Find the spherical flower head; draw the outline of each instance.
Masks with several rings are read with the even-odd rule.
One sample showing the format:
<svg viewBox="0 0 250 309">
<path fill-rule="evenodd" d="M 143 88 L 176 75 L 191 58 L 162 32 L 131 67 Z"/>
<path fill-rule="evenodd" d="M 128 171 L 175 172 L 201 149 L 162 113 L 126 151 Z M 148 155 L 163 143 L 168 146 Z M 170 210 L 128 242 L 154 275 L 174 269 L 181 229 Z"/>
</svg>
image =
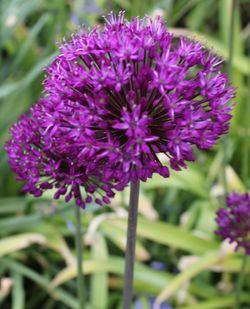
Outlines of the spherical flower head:
<svg viewBox="0 0 250 309">
<path fill-rule="evenodd" d="M 230 100 L 234 97 L 234 90 L 231 86 L 226 75 L 220 72 L 221 59 L 199 43 L 183 37 L 177 43 L 173 41 L 173 35 L 169 33 L 162 18 L 158 17 L 152 21 L 148 16 L 142 19 L 134 18 L 130 22 L 125 20 L 123 11 L 117 16 L 112 13 L 106 18 L 106 25 L 89 30 L 82 30 L 73 35 L 71 39 L 60 46 L 60 53 L 47 69 L 47 76 L 44 82 L 44 97 L 32 108 L 29 120 L 12 127 L 12 140 L 6 145 L 10 156 L 10 163 L 20 178 L 28 180 L 28 191 L 33 192 L 35 187 L 40 193 L 48 186 L 57 188 L 55 198 L 65 194 L 67 202 L 73 195 L 80 205 L 84 205 L 80 188 L 88 192 L 87 203 L 94 196 L 96 202 L 100 204 L 108 202 L 113 195 L 113 189 L 122 190 L 129 182 L 138 180 L 145 181 L 157 172 L 164 177 L 169 177 L 169 169 L 158 160 L 158 154 L 164 154 L 169 161 L 172 169 L 179 170 L 186 166 L 186 162 L 195 160 L 192 148 L 209 149 L 214 145 L 220 136 L 228 132 L 231 108 Z M 35 126 L 33 130 L 35 137 L 25 142 L 23 137 L 31 126 Z M 35 171 L 30 174 L 26 171 L 30 163 Z M 31 156 L 31 152 L 39 152 L 40 157 L 35 155 Z M 26 156 L 26 167 L 21 161 Z M 15 129 L 21 132 L 14 133 Z M 15 156 L 11 155 L 14 150 Z"/>
<path fill-rule="evenodd" d="M 220 208 L 217 212 L 216 222 L 218 223 L 219 228 L 215 232 L 216 234 L 221 236 L 224 239 L 229 239 L 230 242 L 234 242 L 237 244 L 236 251 L 241 247 L 245 249 L 245 253 L 250 256 L 250 196 L 248 193 L 242 194 L 235 193 L 231 193 L 227 198 L 227 208 Z"/>
</svg>

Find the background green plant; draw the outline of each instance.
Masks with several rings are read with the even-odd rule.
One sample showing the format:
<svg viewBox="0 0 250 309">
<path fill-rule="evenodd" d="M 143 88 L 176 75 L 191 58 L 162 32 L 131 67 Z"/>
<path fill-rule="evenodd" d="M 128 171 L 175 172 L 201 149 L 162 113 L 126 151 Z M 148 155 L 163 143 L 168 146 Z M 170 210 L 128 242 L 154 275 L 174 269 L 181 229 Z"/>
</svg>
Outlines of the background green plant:
<svg viewBox="0 0 250 309">
<path fill-rule="evenodd" d="M 234 47 L 231 77 L 233 84 L 238 87 L 234 116 L 230 133 L 224 140 L 224 146 L 219 145 L 209 153 L 197 152 L 197 162 L 189 165 L 188 169 L 178 173 L 172 172 L 170 179 L 163 179 L 157 176 L 143 185 L 141 190 L 135 276 L 135 291 L 144 309 L 149 309 L 147 297 L 152 296 L 172 304 L 175 309 L 209 309 L 232 308 L 234 301 L 235 280 L 240 268 L 242 253 L 229 252 L 214 235 L 215 224 L 214 220 L 216 208 L 222 207 L 224 190 L 223 169 L 226 161 L 226 179 L 229 190 L 246 191 L 249 187 L 250 121 L 249 93 L 250 85 L 250 0 L 237 1 L 234 34 Z M 227 60 L 229 55 L 231 0 L 166 0 L 162 1 L 118 0 L 73 1 L 53 0 L 0 0 L 0 139 L 1 149 L 8 136 L 8 128 L 40 97 L 44 66 L 50 62 L 57 52 L 55 42 L 67 37 L 81 24 L 88 26 L 103 22 L 100 17 L 111 10 L 118 11 L 125 8 L 128 18 L 133 15 L 150 15 L 163 14 L 171 31 L 177 36 L 181 34 L 200 39 Z M 5 152 L 1 150 L 0 159 L 0 307 L 4 309 L 32 309 L 37 308 L 50 309 L 77 308 L 76 298 L 74 232 L 75 225 L 72 205 L 65 205 L 62 201 L 56 202 L 52 200 L 52 193 L 47 193 L 39 199 L 20 194 L 21 185 L 9 169 Z M 90 309 L 115 309 L 120 307 L 124 258 L 128 191 L 117 196 L 110 207 L 101 208 L 91 204 L 81 217 L 85 238 L 85 253 L 84 270 L 87 276 L 87 292 Z M 250 308 L 250 295 L 249 265 L 241 300 L 243 308 Z M 151 266 L 154 261 L 163 262 L 164 270 L 157 270 Z"/>
</svg>

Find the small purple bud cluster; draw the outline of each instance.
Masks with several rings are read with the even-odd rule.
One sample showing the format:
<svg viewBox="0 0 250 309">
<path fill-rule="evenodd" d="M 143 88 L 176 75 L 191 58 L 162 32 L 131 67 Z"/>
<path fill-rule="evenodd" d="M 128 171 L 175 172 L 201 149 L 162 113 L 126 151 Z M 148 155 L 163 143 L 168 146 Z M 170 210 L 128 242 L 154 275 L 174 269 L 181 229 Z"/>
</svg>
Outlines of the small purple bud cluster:
<svg viewBox="0 0 250 309">
<path fill-rule="evenodd" d="M 237 243 L 236 249 L 237 251 L 240 247 L 244 248 L 247 255 L 250 255 L 250 195 L 247 193 L 241 195 L 236 193 L 231 193 L 227 198 L 227 208 L 220 208 L 217 212 L 216 222 L 218 223 L 219 228 L 215 232 L 216 234 L 221 236 L 224 239 L 229 239 L 230 243 L 235 242 Z"/>
<path fill-rule="evenodd" d="M 47 189 L 56 188 L 54 199 L 64 195 L 67 202 L 73 197 L 82 208 L 94 198 L 97 204 L 108 203 L 115 190 L 121 190 L 131 181 L 141 180 L 146 181 L 154 172 L 168 178 L 170 170 L 159 161 L 158 154 L 165 154 L 172 169 L 179 170 L 186 166 L 186 162 L 195 160 L 191 146 L 196 146 L 201 149 L 210 149 L 216 142 L 220 136 L 228 131 L 231 107 L 228 103 L 234 96 L 234 91 L 225 74 L 220 73 L 221 60 L 199 43 L 181 37 L 178 43 L 173 42 L 173 36 L 168 31 L 163 20 L 159 17 L 152 21 L 148 16 L 142 19 L 133 18 L 131 22 L 124 19 L 124 12 L 117 16 L 111 13 L 106 19 L 106 25 L 86 31 L 84 30 L 72 36 L 71 40 L 62 44 L 60 48 L 60 53 L 47 69 L 47 76 L 44 82 L 44 97 L 30 109 L 30 116 L 24 116 L 11 129 L 12 138 L 6 145 L 10 160 L 10 164 L 20 180 L 26 180 L 25 190 L 39 197 Z M 86 198 L 83 199 L 82 191 L 86 191 Z"/>
</svg>

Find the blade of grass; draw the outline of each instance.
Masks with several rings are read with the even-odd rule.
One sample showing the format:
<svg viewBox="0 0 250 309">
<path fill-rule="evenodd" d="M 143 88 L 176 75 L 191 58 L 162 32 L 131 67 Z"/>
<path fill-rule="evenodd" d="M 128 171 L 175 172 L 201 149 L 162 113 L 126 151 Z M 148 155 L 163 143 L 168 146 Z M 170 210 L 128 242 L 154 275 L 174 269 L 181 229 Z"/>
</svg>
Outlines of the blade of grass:
<svg viewBox="0 0 250 309">
<path fill-rule="evenodd" d="M 183 306 L 177 308 L 179 309 L 220 309 L 225 308 L 223 309 L 233 308 L 234 300 L 235 300 L 233 296 L 221 296 L 221 297 L 211 300 L 203 302 L 200 302 L 196 304 L 193 304 L 189 306 Z M 250 300 L 250 296 L 246 293 L 241 295 L 240 300 L 241 304 L 249 304 Z"/>
<path fill-rule="evenodd" d="M 12 291 L 12 309 L 25 309 L 25 292 L 23 284 L 23 276 L 16 272 L 12 272 L 12 277 L 14 281 L 14 283 Z"/>
<path fill-rule="evenodd" d="M 85 308 L 86 304 L 86 294 L 85 283 L 84 272 L 82 266 L 82 262 L 84 258 L 84 253 L 83 238 L 81 224 L 81 210 L 79 206 L 78 205 L 74 205 L 75 211 L 75 219 L 76 223 L 75 234 L 76 259 L 77 271 L 77 288 L 78 304 L 78 308 L 80 309 Z"/>
<path fill-rule="evenodd" d="M 17 82 L 15 82 L 11 84 L 6 84 L 1 86 L 0 89 L 0 99 L 5 97 L 9 95 L 13 92 L 16 91 L 21 88 L 23 91 L 23 88 L 28 87 L 38 76 L 43 70 L 45 66 L 49 63 L 50 63 L 57 53 L 53 53 L 42 60 L 36 65 L 34 67 L 23 79 Z"/>
<path fill-rule="evenodd" d="M 2 257 L 9 254 L 25 248 L 33 244 L 34 243 L 36 243 L 44 245 L 46 242 L 46 240 L 44 236 L 40 234 L 30 233 L 28 234 L 21 234 L 4 238 L 0 240 L 0 257 Z"/>
<path fill-rule="evenodd" d="M 138 223 L 137 236 L 148 239 L 157 242 L 157 243 L 188 251 L 192 253 L 199 254 L 203 254 L 209 250 L 213 250 L 218 249 L 219 245 L 217 242 L 210 240 L 201 238 L 191 234 L 191 233 L 181 229 L 177 226 L 165 223 L 160 221 L 155 222 L 143 218 L 139 218 Z M 102 225 L 111 224 L 117 225 L 126 229 L 126 220 L 120 218 L 118 219 L 111 219 L 107 221 L 102 223 Z"/>
<path fill-rule="evenodd" d="M 108 238 L 117 246 L 122 250 L 125 251 L 126 245 L 126 232 L 122 226 L 122 228 L 118 226 L 111 224 L 105 224 L 105 223 L 101 225 L 100 229 L 104 235 Z M 148 260 L 150 256 L 149 253 L 138 239 L 136 241 L 136 258 L 139 262 L 140 261 Z"/>
<path fill-rule="evenodd" d="M 110 257 L 105 261 L 101 261 L 85 260 L 83 263 L 83 267 L 85 275 L 97 273 L 102 273 L 106 272 L 113 273 L 119 275 L 123 275 L 124 271 L 124 259 L 120 258 L 108 256 Z M 158 271 L 153 270 L 150 268 L 142 264 L 136 263 L 135 272 L 135 279 L 141 280 L 149 283 L 156 286 L 160 286 L 168 281 L 171 277 L 167 272 L 162 273 Z M 76 277 L 76 269 L 75 265 L 71 265 L 62 270 L 52 281 L 50 285 L 51 288 L 56 287 Z"/>
<path fill-rule="evenodd" d="M 149 189 L 162 188 L 160 187 L 167 188 L 176 188 L 181 189 L 199 196 L 206 199 L 209 197 L 209 188 L 205 178 L 203 174 L 199 171 L 191 164 L 189 164 L 188 169 L 176 172 L 171 170 L 171 177 L 167 180 L 163 178 L 159 175 L 154 175 L 148 182 L 142 183 L 142 187 L 146 190 Z M 189 180 L 192 179 L 192 181 Z"/>
<path fill-rule="evenodd" d="M 0 215 L 12 214 L 13 213 L 19 212 L 23 212 L 24 209 L 26 205 L 27 201 L 25 198 L 21 197 L 12 197 L 8 198 L 0 198 Z"/>
<path fill-rule="evenodd" d="M 17 68 L 25 56 L 32 44 L 35 40 L 47 22 L 49 20 L 50 16 L 49 14 L 43 14 L 33 27 L 29 30 L 27 38 L 18 52 L 9 69 L 9 73 L 14 72 Z"/>
<path fill-rule="evenodd" d="M 108 277 L 107 272 L 102 272 L 104 273 L 93 274 L 91 277 L 91 308 L 96 309 L 107 309 L 108 307 Z M 106 242 L 104 237 L 98 234 L 96 234 L 91 247 L 92 255 L 92 259 L 98 262 L 102 262 L 104 259 L 104 261 L 108 259 L 108 251 Z"/>
<path fill-rule="evenodd" d="M 70 308 L 75 309 L 77 309 L 77 301 L 76 301 L 74 296 L 70 295 L 67 291 L 64 290 L 59 288 L 51 290 L 49 288 L 49 281 L 43 276 L 37 273 L 31 269 L 9 258 L 1 258 L 1 263 L 13 271 L 18 273 L 30 279 L 48 292 L 51 297 L 65 304 Z"/>
<path fill-rule="evenodd" d="M 186 282 L 201 272 L 208 269 L 212 266 L 220 262 L 221 258 L 221 256 L 217 251 L 213 252 L 211 252 L 207 254 L 202 257 L 195 263 L 187 268 L 179 274 L 175 276 L 173 280 L 165 287 L 157 297 L 156 300 L 156 305 L 154 309 L 155 309 L 159 308 L 160 304 L 168 299 L 178 289 Z"/>
</svg>

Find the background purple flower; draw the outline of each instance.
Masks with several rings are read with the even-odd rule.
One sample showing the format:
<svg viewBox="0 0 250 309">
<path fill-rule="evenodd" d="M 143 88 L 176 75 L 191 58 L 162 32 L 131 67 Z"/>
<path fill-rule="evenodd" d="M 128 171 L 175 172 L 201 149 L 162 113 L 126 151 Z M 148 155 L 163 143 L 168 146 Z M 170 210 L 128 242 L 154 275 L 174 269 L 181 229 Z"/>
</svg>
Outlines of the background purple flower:
<svg viewBox="0 0 250 309">
<path fill-rule="evenodd" d="M 44 97 L 31 109 L 29 117 L 25 116 L 11 130 L 12 138 L 6 146 L 10 159 L 10 165 L 17 174 L 19 179 L 28 181 L 23 189 L 39 197 L 45 189 L 56 188 L 55 198 L 65 195 L 66 202 L 74 197 L 78 205 L 83 207 L 94 198 L 97 204 L 108 203 L 114 189 L 121 190 L 131 181 L 141 180 L 146 181 L 154 172 L 168 178 L 170 170 L 159 161 L 157 154 L 163 153 L 169 159 L 171 168 L 177 170 L 186 167 L 186 161 L 194 161 L 192 146 L 207 150 L 212 147 L 220 136 L 228 131 L 231 107 L 228 103 L 234 96 L 234 91 L 225 74 L 220 73 L 221 60 L 199 43 L 181 37 L 177 45 L 172 42 L 173 37 L 168 31 L 163 20 L 159 17 L 152 21 L 148 16 L 142 19 L 134 18 L 129 22 L 124 19 L 124 12 L 118 15 L 110 14 L 106 19 L 106 25 L 89 31 L 84 30 L 72 36 L 71 40 L 62 44 L 59 55 L 47 69 L 47 76 L 44 82 Z M 83 201 L 81 188 L 88 192 Z"/>
<path fill-rule="evenodd" d="M 151 267 L 157 270 L 162 271 L 166 270 L 167 266 L 166 263 L 164 263 L 160 261 L 152 261 L 150 264 Z"/>
<path fill-rule="evenodd" d="M 139 300 L 141 299 L 137 299 L 135 303 L 135 309 L 143 309 L 143 306 L 141 301 Z M 152 308 L 153 309 L 154 304 L 155 300 L 155 298 L 151 297 L 149 299 L 148 297 L 148 302 L 149 308 Z M 172 307 L 168 304 L 160 304 L 159 307 L 159 309 L 172 309 Z"/>
<path fill-rule="evenodd" d="M 236 242 L 237 244 L 236 251 L 241 247 L 245 249 L 246 254 L 250 255 L 250 196 L 248 193 L 242 194 L 235 193 L 231 193 L 227 198 L 227 208 L 220 208 L 217 212 L 216 222 L 218 223 L 219 228 L 215 232 L 216 234 L 221 236 L 224 239 L 229 239 L 230 242 Z"/>
</svg>

